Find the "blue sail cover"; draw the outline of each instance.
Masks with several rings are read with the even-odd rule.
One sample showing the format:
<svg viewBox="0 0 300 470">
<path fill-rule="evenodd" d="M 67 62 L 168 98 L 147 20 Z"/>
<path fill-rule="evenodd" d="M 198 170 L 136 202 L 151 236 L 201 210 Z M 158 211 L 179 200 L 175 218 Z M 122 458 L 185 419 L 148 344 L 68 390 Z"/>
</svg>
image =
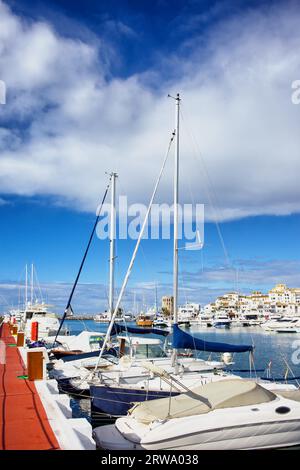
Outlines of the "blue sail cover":
<svg viewBox="0 0 300 470">
<path fill-rule="evenodd" d="M 235 345 L 223 343 L 205 341 L 195 337 L 185 332 L 179 328 L 177 324 L 173 324 L 173 347 L 176 349 L 190 349 L 202 351 L 213 352 L 235 352 L 240 353 L 242 352 L 253 351 L 253 346 L 247 345 Z"/>
<path fill-rule="evenodd" d="M 127 332 L 133 334 L 154 334 L 163 336 L 167 336 L 169 333 L 169 331 L 156 328 L 139 328 L 128 326 L 122 325 L 115 323 L 112 330 L 111 335 L 114 335 L 119 334 L 123 332 Z"/>
</svg>

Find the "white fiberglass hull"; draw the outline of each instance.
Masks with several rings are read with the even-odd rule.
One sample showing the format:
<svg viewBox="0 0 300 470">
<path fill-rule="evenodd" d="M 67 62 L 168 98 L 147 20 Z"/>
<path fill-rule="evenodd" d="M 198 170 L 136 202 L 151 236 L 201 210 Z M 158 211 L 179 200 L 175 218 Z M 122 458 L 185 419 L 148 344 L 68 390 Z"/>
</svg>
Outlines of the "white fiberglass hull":
<svg viewBox="0 0 300 470">
<path fill-rule="evenodd" d="M 26 321 L 25 330 L 25 334 L 27 338 L 31 338 L 31 331 L 32 325 L 33 321 L 38 323 L 38 339 L 40 340 L 52 335 L 56 336 L 55 335 L 58 330 L 60 326 L 59 320 L 51 314 L 48 316 L 39 316 L 37 315 Z M 62 336 L 62 331 L 61 334 Z"/>
<path fill-rule="evenodd" d="M 118 419 L 114 426 L 105 426 L 94 431 L 96 442 L 102 448 L 109 450 L 117 449 L 174 450 L 243 450 L 266 449 L 295 446 L 300 444 L 300 404 L 294 401 L 281 398 L 274 402 L 252 406 L 246 406 L 241 408 L 219 409 L 206 414 L 175 419 L 163 422 L 154 422 L 149 425 L 138 422 L 133 418 L 129 417 Z M 285 414 L 281 414 L 275 411 L 280 407 L 288 407 L 291 411 Z"/>
</svg>

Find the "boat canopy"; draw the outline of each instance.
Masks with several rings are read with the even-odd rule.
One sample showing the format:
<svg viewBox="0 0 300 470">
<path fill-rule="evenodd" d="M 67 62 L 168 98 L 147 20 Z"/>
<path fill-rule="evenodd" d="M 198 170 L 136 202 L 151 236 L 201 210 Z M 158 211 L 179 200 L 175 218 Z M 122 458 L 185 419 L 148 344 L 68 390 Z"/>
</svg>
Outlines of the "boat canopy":
<svg viewBox="0 0 300 470">
<path fill-rule="evenodd" d="M 235 352 L 240 353 L 242 352 L 253 351 L 253 346 L 249 345 L 237 345 L 215 342 L 205 341 L 192 335 L 185 332 L 179 328 L 177 324 L 173 324 L 173 347 L 176 349 L 190 349 L 202 351 L 213 352 Z"/>
<path fill-rule="evenodd" d="M 102 344 L 103 340 L 105 336 L 105 333 L 94 331 L 83 331 L 77 335 L 59 335 L 56 339 L 60 344 L 64 346 L 66 350 L 80 350 L 83 352 L 90 352 L 92 343 L 97 345 Z M 54 342 L 55 336 L 50 336 L 52 337 L 45 338 L 45 342 L 50 344 Z"/>
<path fill-rule="evenodd" d="M 133 337 L 121 336 L 117 336 L 117 339 L 120 340 L 125 340 L 125 342 L 129 345 L 133 346 L 152 345 L 160 345 L 161 343 L 161 339 L 155 338 L 146 338 L 141 336 L 139 337 L 137 336 Z"/>
<path fill-rule="evenodd" d="M 111 335 L 117 335 L 121 333 L 122 332 L 128 332 L 128 333 L 140 335 L 141 334 L 154 334 L 163 336 L 167 336 L 170 332 L 168 330 L 164 330 L 153 328 L 139 328 L 128 326 L 122 325 L 115 323 L 112 330 Z"/>
<path fill-rule="evenodd" d="M 240 379 L 226 379 L 212 382 L 196 388 L 189 392 L 181 394 L 171 398 L 171 405 L 169 397 L 160 399 L 150 400 L 137 404 L 129 411 L 130 415 L 138 421 L 143 423 L 148 424 L 154 421 L 186 417 L 204 414 L 216 409 L 230 408 L 255 405 L 270 402 L 278 398 L 275 394 L 252 381 Z"/>
</svg>

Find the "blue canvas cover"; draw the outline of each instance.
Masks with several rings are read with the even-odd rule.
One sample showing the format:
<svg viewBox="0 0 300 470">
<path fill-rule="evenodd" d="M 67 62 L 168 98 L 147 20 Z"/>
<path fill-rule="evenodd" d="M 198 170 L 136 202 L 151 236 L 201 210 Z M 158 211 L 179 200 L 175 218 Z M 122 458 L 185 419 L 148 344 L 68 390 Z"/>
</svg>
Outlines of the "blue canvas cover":
<svg viewBox="0 0 300 470">
<path fill-rule="evenodd" d="M 154 334 L 164 336 L 168 336 L 169 332 L 170 331 L 156 328 L 144 328 L 134 327 L 122 325 L 115 323 L 112 330 L 111 334 L 112 336 L 123 332 L 127 332 L 133 334 L 141 335 L 146 334 Z"/>
<path fill-rule="evenodd" d="M 205 341 L 191 335 L 185 332 L 179 328 L 177 324 L 173 324 L 173 348 L 178 349 L 189 349 L 202 351 L 213 352 L 235 352 L 240 353 L 242 352 L 253 351 L 253 346 L 249 345 L 237 345 L 215 342 Z"/>
</svg>

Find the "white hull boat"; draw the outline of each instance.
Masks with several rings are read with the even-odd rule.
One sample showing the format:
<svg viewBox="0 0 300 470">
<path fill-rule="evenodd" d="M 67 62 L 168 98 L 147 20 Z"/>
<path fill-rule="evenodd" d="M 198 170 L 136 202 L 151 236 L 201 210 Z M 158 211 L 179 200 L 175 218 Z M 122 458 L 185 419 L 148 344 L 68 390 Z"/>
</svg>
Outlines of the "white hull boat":
<svg viewBox="0 0 300 470">
<path fill-rule="evenodd" d="M 288 392 L 280 392 L 274 393 L 265 389 L 254 382 L 239 379 L 210 383 L 189 393 L 182 394 L 170 399 L 166 398 L 143 403 L 133 407 L 127 417 L 119 418 L 114 425 L 100 427 L 94 430 L 94 438 L 99 448 L 110 450 L 237 450 L 267 449 L 296 446 L 300 444 L 300 395 L 299 390 Z"/>
<path fill-rule="evenodd" d="M 213 325 L 216 328 L 226 328 L 226 329 L 230 328 L 232 322 L 231 321 L 226 315 L 219 315 L 214 318 Z"/>
<path fill-rule="evenodd" d="M 98 361 L 97 357 L 67 362 L 60 360 L 55 363 L 50 375 L 65 387 L 65 391 L 75 393 L 89 393 L 89 389 L 92 388 L 92 404 L 95 411 L 105 413 L 112 416 L 125 415 L 134 400 L 135 392 L 148 394 L 152 392 L 164 395 L 169 393 L 169 387 L 157 377 L 153 376 L 143 365 L 145 359 L 150 360 L 153 365 L 161 367 L 169 373 L 173 373 L 172 358 L 166 354 L 162 355 L 163 351 L 159 346 L 161 341 L 153 339 L 131 338 L 131 348 L 135 348 L 135 341 L 137 354 L 131 357 L 126 355 L 120 359 L 104 356 L 98 364 L 96 375 L 94 371 Z M 212 375 L 217 379 L 225 365 L 223 361 L 208 361 L 187 357 L 181 357 L 178 363 L 179 371 L 181 371 L 181 380 L 187 380 L 187 386 L 196 386 L 209 380 Z M 107 400 L 107 394 L 114 396 L 123 403 L 115 404 Z M 209 378 L 205 377 L 208 371 Z M 126 407 L 124 399 L 126 394 Z M 152 348 L 157 345 L 157 349 Z"/>
<path fill-rule="evenodd" d="M 102 313 L 104 314 L 99 314 L 95 315 L 94 320 L 95 322 L 100 323 L 109 323 L 110 321 L 110 315 L 106 314 L 108 313 Z"/>
<path fill-rule="evenodd" d="M 299 332 L 300 328 L 300 319 L 298 318 L 283 317 L 283 318 L 273 321 L 268 321 L 260 326 L 267 331 L 272 331 L 282 333 L 286 333 L 288 332 L 295 333 Z"/>
</svg>

